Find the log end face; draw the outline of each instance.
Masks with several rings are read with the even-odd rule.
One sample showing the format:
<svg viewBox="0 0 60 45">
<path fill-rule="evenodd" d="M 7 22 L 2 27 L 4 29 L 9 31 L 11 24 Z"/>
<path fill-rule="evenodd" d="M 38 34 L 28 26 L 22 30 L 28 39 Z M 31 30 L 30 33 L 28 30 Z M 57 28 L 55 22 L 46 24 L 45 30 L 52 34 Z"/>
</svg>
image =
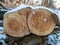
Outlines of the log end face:
<svg viewBox="0 0 60 45">
<path fill-rule="evenodd" d="M 11 19 L 8 23 L 8 25 L 9 29 L 17 31 L 20 29 L 18 29 L 20 26 L 20 24 L 17 20 L 13 19 L 15 20 Z"/>
</svg>

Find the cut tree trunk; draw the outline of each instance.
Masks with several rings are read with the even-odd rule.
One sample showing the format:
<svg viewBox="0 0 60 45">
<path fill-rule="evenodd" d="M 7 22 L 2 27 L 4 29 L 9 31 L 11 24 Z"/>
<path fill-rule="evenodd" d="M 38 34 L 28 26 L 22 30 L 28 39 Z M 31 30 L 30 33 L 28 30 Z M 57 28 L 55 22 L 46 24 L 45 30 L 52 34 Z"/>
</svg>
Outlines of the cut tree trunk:
<svg viewBox="0 0 60 45">
<path fill-rule="evenodd" d="M 31 11 L 31 8 L 27 8 L 20 10 L 16 12 L 9 13 L 4 17 L 3 21 L 3 25 L 5 29 L 5 32 L 9 35 L 15 37 L 22 37 L 26 35 L 30 34 L 30 32 L 28 28 L 27 21 L 27 17 L 29 13 L 30 9 Z M 28 10 L 29 10 L 29 11 L 28 11 Z"/>
<path fill-rule="evenodd" d="M 44 36 L 49 34 L 53 31 L 56 24 L 53 18 L 52 17 L 52 13 L 50 11 L 42 9 L 38 9 L 34 10 L 29 16 L 28 19 L 28 23 L 30 30 L 32 33 L 37 35 Z"/>
</svg>

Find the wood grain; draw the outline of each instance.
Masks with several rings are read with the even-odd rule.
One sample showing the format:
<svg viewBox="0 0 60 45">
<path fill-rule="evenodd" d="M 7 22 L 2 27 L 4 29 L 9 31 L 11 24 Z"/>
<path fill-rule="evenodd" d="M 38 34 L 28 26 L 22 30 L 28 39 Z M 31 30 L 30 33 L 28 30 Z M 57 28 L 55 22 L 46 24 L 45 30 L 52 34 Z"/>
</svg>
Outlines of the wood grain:
<svg viewBox="0 0 60 45">
<path fill-rule="evenodd" d="M 53 19 L 51 15 L 51 12 L 47 10 L 41 9 L 37 9 L 35 10 L 29 15 L 28 19 L 28 23 L 30 30 L 32 33 L 37 35 L 44 36 L 49 34 L 53 31 L 56 24 Z"/>
<path fill-rule="evenodd" d="M 3 20 L 3 25 L 7 34 L 14 37 L 22 37 L 26 35 L 30 34 L 30 32 L 28 28 L 27 19 L 29 12 L 31 9 L 30 8 L 28 9 L 27 7 L 26 9 L 18 10 L 20 11 L 10 13 L 5 16 Z"/>
</svg>

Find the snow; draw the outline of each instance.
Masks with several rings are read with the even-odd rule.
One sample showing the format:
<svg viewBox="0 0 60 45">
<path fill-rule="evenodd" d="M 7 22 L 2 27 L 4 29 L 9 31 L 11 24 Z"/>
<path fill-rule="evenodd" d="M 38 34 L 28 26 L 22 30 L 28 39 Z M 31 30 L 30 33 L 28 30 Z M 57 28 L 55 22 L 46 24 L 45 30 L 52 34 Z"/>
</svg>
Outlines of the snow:
<svg viewBox="0 0 60 45">
<path fill-rule="evenodd" d="M 4 32 L 4 28 L 2 27 L 0 27 L 0 34 L 3 34 Z"/>
<path fill-rule="evenodd" d="M 11 10 L 10 10 L 4 14 L 4 16 L 8 14 L 8 13 L 15 12 L 24 8 L 29 7 L 33 9 L 34 10 L 40 8 L 41 9 L 45 9 L 57 15 L 57 16 L 59 20 L 58 21 L 59 23 L 57 24 L 60 24 L 60 10 L 57 10 L 49 8 L 42 6 L 34 6 L 28 5 L 28 6 L 24 4 L 22 4 L 17 7 Z"/>
<path fill-rule="evenodd" d="M 32 8 L 33 10 L 39 8 L 46 9 L 52 12 L 52 13 L 56 13 L 51 9 L 43 6 L 34 6 L 28 5 L 28 6 L 24 4 L 19 5 L 18 7 L 8 11 L 8 12 L 4 14 L 4 16 L 9 13 L 17 11 L 22 9 L 28 7 Z"/>
<path fill-rule="evenodd" d="M 10 10 L 4 14 L 4 16 L 9 13 L 17 11 L 27 7 L 29 7 L 23 4 L 19 5 L 18 7 L 11 10 Z"/>
<path fill-rule="evenodd" d="M 4 34 L 0 34 L 0 42 L 2 42 L 2 45 L 6 45 L 6 42 L 5 44 L 4 39 L 6 39 L 8 37 Z"/>
<path fill-rule="evenodd" d="M 0 26 L 0 42 L 2 42 L 2 45 L 6 45 L 4 41 L 4 39 L 8 38 L 7 37 L 4 33 L 3 35 L 4 29 L 1 25 Z M 2 24 L 2 20 L 0 20 L 0 24 L 1 24 Z"/>
<path fill-rule="evenodd" d="M 56 31 L 55 34 L 52 34 L 48 35 L 47 40 L 48 38 L 47 43 L 53 45 L 55 44 L 56 45 L 60 45 L 60 31 Z"/>
<path fill-rule="evenodd" d="M 2 23 L 2 20 L 0 20 L 0 23 Z"/>
<path fill-rule="evenodd" d="M 4 40 L 7 36 L 4 34 L 0 34 L 0 41 L 3 37 Z"/>
<path fill-rule="evenodd" d="M 3 27 L 0 27 L 0 42 L 2 42 L 2 45 L 6 45 L 6 42 L 5 44 L 4 39 L 8 38 L 7 37 L 4 33 L 3 35 L 4 29 Z"/>
<path fill-rule="evenodd" d="M 2 27 L 0 27 L 0 30 L 4 30 L 4 28 Z"/>
<path fill-rule="evenodd" d="M 43 6 L 34 6 L 22 4 L 17 7 L 13 9 L 8 11 L 8 12 L 4 14 L 4 16 L 9 13 L 17 11 L 22 9 L 28 7 L 32 8 L 33 10 L 36 9 L 40 8 L 41 9 L 45 9 L 53 13 L 57 14 L 59 14 L 56 16 L 60 17 L 59 13 L 60 14 L 60 11 L 51 9 L 52 8 L 48 8 Z M 57 12 L 58 12 L 58 13 L 57 13 Z"/>
<path fill-rule="evenodd" d="M 2 41 L 2 45 L 8 45 L 3 41 L 5 40 L 0 40 L 1 43 Z"/>
</svg>

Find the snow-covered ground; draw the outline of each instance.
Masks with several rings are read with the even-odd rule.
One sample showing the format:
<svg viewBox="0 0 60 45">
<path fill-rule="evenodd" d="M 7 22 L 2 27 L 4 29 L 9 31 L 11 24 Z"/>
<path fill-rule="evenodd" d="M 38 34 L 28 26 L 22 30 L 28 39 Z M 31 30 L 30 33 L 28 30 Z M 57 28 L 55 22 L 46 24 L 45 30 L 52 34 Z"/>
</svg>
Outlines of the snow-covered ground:
<svg viewBox="0 0 60 45">
<path fill-rule="evenodd" d="M 55 33 L 48 35 L 47 40 L 48 38 L 47 42 L 48 44 L 55 45 L 60 45 L 60 31 L 56 31 Z"/>
<path fill-rule="evenodd" d="M 4 28 L 1 26 L 2 22 L 2 20 L 0 20 L 0 42 L 2 42 L 2 45 L 6 45 L 4 41 L 5 37 L 6 38 L 8 37 L 4 34 L 1 34 L 4 32 Z"/>
</svg>

